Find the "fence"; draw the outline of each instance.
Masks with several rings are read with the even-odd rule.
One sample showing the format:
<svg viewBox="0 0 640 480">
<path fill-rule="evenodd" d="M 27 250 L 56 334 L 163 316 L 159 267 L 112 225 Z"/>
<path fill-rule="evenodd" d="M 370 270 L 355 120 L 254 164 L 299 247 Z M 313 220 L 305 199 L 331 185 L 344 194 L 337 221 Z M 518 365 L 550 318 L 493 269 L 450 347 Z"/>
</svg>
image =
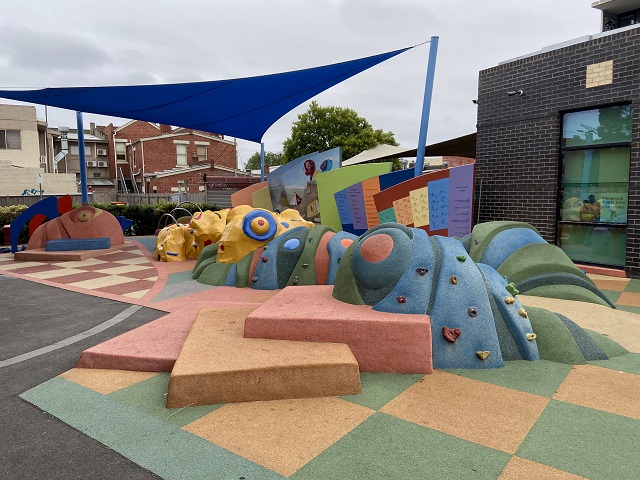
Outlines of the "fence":
<svg viewBox="0 0 640 480">
<path fill-rule="evenodd" d="M 207 201 L 206 192 L 190 193 L 160 194 L 107 193 L 95 192 L 89 194 L 89 203 L 100 203 L 121 202 L 129 204 L 147 204 L 178 203 L 188 201 L 196 203 L 204 203 Z M 24 205 L 28 207 L 49 196 L 59 196 L 57 195 L 29 195 L 27 196 L 17 195 L 11 196 L 0 196 L 0 207 L 4 207 L 16 205 Z M 82 202 L 81 194 L 71 194 L 73 205 L 80 205 Z"/>
</svg>

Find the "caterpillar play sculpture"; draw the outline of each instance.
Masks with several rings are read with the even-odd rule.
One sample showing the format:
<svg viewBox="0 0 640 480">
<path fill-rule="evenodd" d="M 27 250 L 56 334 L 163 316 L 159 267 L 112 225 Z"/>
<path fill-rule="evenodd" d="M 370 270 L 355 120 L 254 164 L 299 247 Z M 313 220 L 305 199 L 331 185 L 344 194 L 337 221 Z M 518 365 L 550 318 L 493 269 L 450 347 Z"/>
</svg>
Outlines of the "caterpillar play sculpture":
<svg viewBox="0 0 640 480">
<path fill-rule="evenodd" d="M 471 235 L 461 239 L 434 236 L 430 237 L 422 230 L 388 222 L 372 228 L 359 237 L 306 222 L 298 227 L 280 229 L 281 220 L 266 210 L 240 210 L 232 223 L 228 223 L 220 241 L 202 249 L 192 275 L 201 283 L 268 290 L 300 285 L 334 285 L 333 297 L 338 301 L 359 305 L 369 305 L 373 310 L 398 314 L 427 314 L 431 321 L 433 366 L 437 368 L 502 368 L 504 361 L 544 359 L 573 364 L 605 359 L 625 353 L 618 345 L 602 335 L 585 330 L 566 317 L 540 308 L 524 308 L 518 299 L 518 293 L 591 302 L 614 307 L 586 275 L 571 262 L 561 249 L 544 241 L 533 226 L 518 222 L 491 222 L 476 226 Z M 247 238 L 251 240 L 252 249 L 247 249 Z"/>
</svg>

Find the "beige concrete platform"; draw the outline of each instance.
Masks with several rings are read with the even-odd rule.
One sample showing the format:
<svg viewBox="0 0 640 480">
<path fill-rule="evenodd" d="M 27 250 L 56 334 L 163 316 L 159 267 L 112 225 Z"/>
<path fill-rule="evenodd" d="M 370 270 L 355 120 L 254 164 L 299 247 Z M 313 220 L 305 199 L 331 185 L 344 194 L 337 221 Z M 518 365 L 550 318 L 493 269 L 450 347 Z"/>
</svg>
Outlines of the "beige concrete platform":
<svg viewBox="0 0 640 480">
<path fill-rule="evenodd" d="M 121 244 L 113 245 L 108 249 L 86 250 L 64 251 L 47 251 L 43 248 L 26 250 L 14 253 L 14 261 L 21 261 L 80 261 L 93 258 L 126 248 L 133 247 L 138 247 L 138 244 L 130 241 L 126 241 Z"/>
<path fill-rule="evenodd" d="M 244 338 L 244 319 L 254 308 L 208 308 L 200 311 L 186 340 L 172 371 L 169 383 L 167 401 L 167 408 L 224 403 L 361 394 L 359 368 L 356 359 L 347 345 L 332 343 L 318 343 Z"/>
<path fill-rule="evenodd" d="M 351 305 L 332 298 L 333 285 L 291 286 L 282 290 L 247 316 L 245 324 L 245 337 L 305 341 L 347 343 L 357 359 L 361 372 L 417 373 L 430 374 L 433 370 L 430 319 L 428 315 L 390 313 L 374 311 L 368 305 Z"/>
</svg>

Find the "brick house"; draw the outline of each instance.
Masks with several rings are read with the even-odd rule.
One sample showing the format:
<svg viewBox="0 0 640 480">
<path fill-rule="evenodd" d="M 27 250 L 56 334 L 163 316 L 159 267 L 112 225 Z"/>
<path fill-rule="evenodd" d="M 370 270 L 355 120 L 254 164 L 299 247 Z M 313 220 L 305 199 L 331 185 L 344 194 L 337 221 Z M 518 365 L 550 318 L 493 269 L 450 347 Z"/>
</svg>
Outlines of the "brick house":
<svg viewBox="0 0 640 480">
<path fill-rule="evenodd" d="M 237 170 L 236 144 L 220 135 L 183 128 L 172 129 L 169 125 L 160 125 L 143 121 L 133 120 L 119 127 L 111 125 L 96 128 L 107 141 L 109 169 L 120 191 L 148 193 L 169 193 L 187 190 L 193 192 L 206 190 L 205 176 L 245 174 Z"/>
<path fill-rule="evenodd" d="M 475 205 L 479 221 L 520 220 L 533 224 L 546 240 L 559 246 L 576 262 L 624 269 L 628 277 L 640 277 L 640 82 L 640 2 L 633 2 L 635 9 L 625 0 L 594 3 L 595 8 L 603 9 L 603 32 L 544 48 L 540 51 L 504 62 L 480 72 L 478 92 L 476 187 L 481 201 Z"/>
</svg>

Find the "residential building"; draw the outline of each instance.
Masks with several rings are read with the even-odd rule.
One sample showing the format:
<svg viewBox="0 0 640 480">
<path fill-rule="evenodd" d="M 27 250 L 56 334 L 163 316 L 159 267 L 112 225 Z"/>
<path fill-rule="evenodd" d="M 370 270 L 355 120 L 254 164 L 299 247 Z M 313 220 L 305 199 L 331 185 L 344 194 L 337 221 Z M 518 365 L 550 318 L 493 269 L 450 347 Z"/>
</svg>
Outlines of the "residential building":
<svg viewBox="0 0 640 480">
<path fill-rule="evenodd" d="M 477 194 L 476 214 L 480 222 L 495 220 L 520 220 L 533 224 L 547 241 L 557 244 L 575 262 L 623 269 L 630 277 L 640 277 L 640 81 L 640 1 L 620 0 L 601 0 L 592 6 L 603 10 L 603 32 L 544 48 L 540 51 L 503 62 L 479 73 L 476 164 Z"/>
<path fill-rule="evenodd" d="M 84 131 L 84 146 L 87 180 L 87 184 L 91 192 L 100 193 L 109 193 L 115 191 L 115 184 L 109 168 L 108 156 L 108 145 L 107 141 L 96 128 L 95 124 L 91 122 L 89 131 Z M 46 169 L 53 173 L 69 173 L 74 175 L 77 183 L 80 184 L 80 154 L 77 129 L 70 129 L 62 127 L 48 129 L 49 152 Z"/>
<path fill-rule="evenodd" d="M 120 191 L 124 190 L 145 193 L 169 193 L 183 191 L 195 192 L 206 190 L 206 176 L 221 175 L 246 175 L 237 169 L 236 144 L 220 135 L 188 129 L 180 128 L 173 129 L 169 126 L 134 120 L 119 127 L 111 125 L 96 128 L 108 142 L 107 155 L 110 168 Z"/>
<path fill-rule="evenodd" d="M 29 195 L 77 193 L 77 186 L 74 175 L 67 175 L 57 176 L 50 174 L 46 167 L 47 163 L 47 144 L 46 121 L 37 119 L 35 107 L 31 106 L 0 104 L 0 195 Z"/>
</svg>

